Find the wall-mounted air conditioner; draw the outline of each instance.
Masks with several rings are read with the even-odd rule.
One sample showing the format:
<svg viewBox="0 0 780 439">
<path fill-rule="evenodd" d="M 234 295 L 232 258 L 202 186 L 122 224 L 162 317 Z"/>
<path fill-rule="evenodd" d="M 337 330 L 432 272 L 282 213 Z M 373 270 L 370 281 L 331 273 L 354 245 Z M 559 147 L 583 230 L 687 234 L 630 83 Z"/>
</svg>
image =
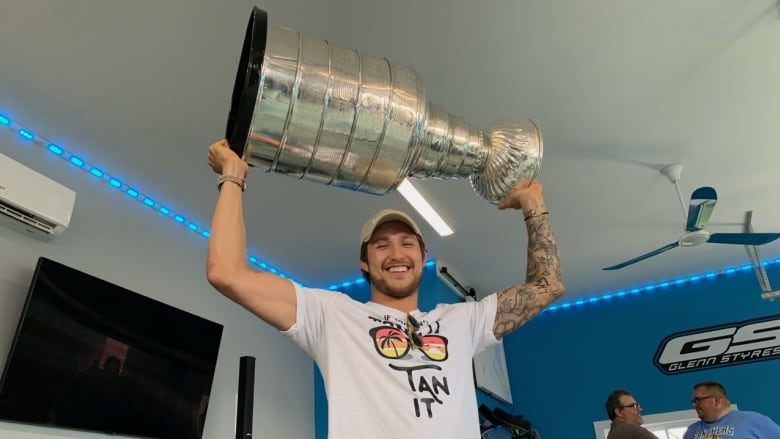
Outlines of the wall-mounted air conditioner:
<svg viewBox="0 0 780 439">
<path fill-rule="evenodd" d="M 48 240 L 57 235 L 61 234 L 69 225 L 75 203 L 76 193 L 72 190 L 25 166 L 0 153 L 0 223 L 25 234 L 41 240 Z"/>
</svg>

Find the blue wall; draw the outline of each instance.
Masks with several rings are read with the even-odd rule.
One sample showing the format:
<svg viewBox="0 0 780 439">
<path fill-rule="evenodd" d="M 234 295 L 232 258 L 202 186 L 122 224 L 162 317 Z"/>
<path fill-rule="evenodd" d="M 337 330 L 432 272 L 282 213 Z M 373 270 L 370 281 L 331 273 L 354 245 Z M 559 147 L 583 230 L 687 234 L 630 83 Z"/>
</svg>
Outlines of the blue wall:
<svg viewBox="0 0 780 439">
<path fill-rule="evenodd" d="M 603 402 L 613 388 L 628 388 L 642 405 L 645 414 L 690 409 L 691 385 L 704 380 L 718 380 L 725 386 L 731 401 L 744 410 L 757 410 L 780 422 L 780 409 L 775 390 L 780 387 L 780 359 L 758 362 L 673 375 L 664 375 L 653 364 L 653 357 L 661 341 L 672 333 L 761 317 L 780 314 L 780 300 L 770 302 L 760 299 L 760 288 L 751 269 L 689 283 L 576 307 L 543 313 L 504 340 L 514 401 L 517 409 L 531 419 L 543 437 L 557 438 L 572 437 L 583 438 L 594 437 L 592 422 L 606 419 Z M 774 280 L 776 290 L 780 284 L 780 272 L 775 264 L 768 267 L 770 281 Z"/>
<path fill-rule="evenodd" d="M 419 310 L 426 311 L 432 309 L 439 303 L 453 303 L 460 302 L 461 298 L 437 278 L 434 266 L 427 266 L 424 272 L 420 287 Z M 315 364 L 314 369 L 315 393 L 315 437 L 321 439 L 327 438 L 327 403 L 323 381 L 319 371 Z M 348 294 L 355 299 L 363 302 L 368 301 L 370 294 L 370 288 L 367 282 L 340 289 L 343 293 Z M 477 396 L 478 404 L 484 404 L 491 408 L 498 407 L 515 414 L 514 407 L 498 400 L 477 389 Z"/>
</svg>

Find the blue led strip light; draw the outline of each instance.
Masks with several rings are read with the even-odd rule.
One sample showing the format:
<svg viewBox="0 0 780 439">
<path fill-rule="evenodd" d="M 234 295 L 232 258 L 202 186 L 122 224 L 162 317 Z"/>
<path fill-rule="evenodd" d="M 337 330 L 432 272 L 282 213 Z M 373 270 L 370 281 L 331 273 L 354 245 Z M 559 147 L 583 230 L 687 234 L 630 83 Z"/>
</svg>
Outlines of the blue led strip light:
<svg viewBox="0 0 780 439">
<path fill-rule="evenodd" d="M 731 275 L 741 271 L 746 271 L 753 270 L 753 266 L 749 263 L 737 268 L 733 267 L 729 267 L 718 272 L 708 272 L 702 275 L 696 275 L 696 274 L 670 281 L 663 281 L 653 284 L 649 284 L 644 286 L 610 292 L 586 298 L 555 304 L 543 310 L 542 312 L 548 312 L 573 308 L 580 308 L 586 305 L 618 298 L 631 295 L 637 295 L 641 293 L 651 293 L 657 290 L 664 289 L 676 286 L 681 286 L 687 283 L 694 283 L 703 280 L 709 280 L 720 276 Z M 773 264 L 780 264 L 780 257 L 773 260 L 765 260 L 761 262 L 764 267 Z"/>
<path fill-rule="evenodd" d="M 606 301 L 627 296 L 638 295 L 641 293 L 650 293 L 658 290 L 700 281 L 705 280 L 713 279 L 719 276 L 730 275 L 740 271 L 746 271 L 754 269 L 751 264 L 745 264 L 738 268 L 730 267 L 718 272 L 709 272 L 702 275 L 693 275 L 670 281 L 663 281 L 653 284 L 605 293 L 589 297 L 551 305 L 543 310 L 542 312 L 579 308 L 589 304 Z M 327 287 L 328 290 L 336 291 L 340 288 L 344 288 L 365 283 L 365 279 L 361 277 L 353 280 L 346 281 L 332 284 Z M 780 257 L 773 260 L 765 260 L 761 262 L 764 267 L 773 264 L 780 264 Z M 425 262 L 425 267 L 432 267 L 436 264 L 434 260 Z"/>
<path fill-rule="evenodd" d="M 17 124 L 9 117 L 0 113 L 0 129 L 7 129 L 15 132 L 22 140 L 36 144 L 45 150 L 87 173 L 93 178 L 108 185 L 144 206 L 153 209 L 163 216 L 183 226 L 186 230 L 207 239 L 211 234 L 206 228 L 202 228 L 196 223 L 188 220 L 183 214 L 173 213 L 172 209 L 154 198 L 143 193 L 97 166 L 90 163 L 82 157 L 71 153 L 60 146 L 37 134 L 33 131 Z M 752 265 L 746 264 L 737 268 L 731 267 L 718 272 L 709 272 L 703 275 L 693 275 L 671 281 L 664 281 L 639 287 L 605 293 L 586 298 L 555 304 L 542 311 L 547 312 L 572 308 L 580 308 L 586 305 L 631 295 L 637 295 L 641 293 L 650 293 L 657 290 L 713 278 L 720 276 L 733 274 L 739 271 L 752 270 Z M 255 267 L 299 283 L 294 279 L 276 268 L 254 256 L 248 256 L 248 262 Z M 327 287 L 328 290 L 335 290 L 365 283 L 364 278 L 359 277 L 354 279 L 332 284 Z M 762 265 L 779 264 L 780 258 L 762 261 Z M 425 267 L 433 267 L 436 263 L 432 260 L 425 263 Z"/>
<path fill-rule="evenodd" d="M 4 128 L 13 131 L 24 141 L 33 143 L 41 147 L 49 153 L 60 158 L 90 175 L 94 179 L 104 183 L 138 202 L 145 207 L 153 209 L 163 216 L 182 226 L 188 231 L 198 235 L 203 238 L 208 239 L 210 235 L 209 230 L 200 226 L 179 213 L 174 213 L 171 208 L 139 190 L 115 176 L 105 171 L 100 167 L 90 163 L 81 156 L 71 153 L 60 146 L 37 134 L 33 131 L 17 124 L 9 117 L 0 113 L 0 129 Z M 289 279 L 294 280 L 286 274 L 254 256 L 249 256 L 248 260 L 250 264 L 262 270 L 270 272 Z"/>
</svg>

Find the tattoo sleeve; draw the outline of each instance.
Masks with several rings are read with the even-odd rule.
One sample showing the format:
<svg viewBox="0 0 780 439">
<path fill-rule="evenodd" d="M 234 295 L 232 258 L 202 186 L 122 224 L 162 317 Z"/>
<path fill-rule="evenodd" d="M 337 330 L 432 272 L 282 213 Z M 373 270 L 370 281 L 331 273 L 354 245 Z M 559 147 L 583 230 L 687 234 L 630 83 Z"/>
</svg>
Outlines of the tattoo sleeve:
<svg viewBox="0 0 780 439">
<path fill-rule="evenodd" d="M 530 216 L 526 222 L 528 237 L 528 250 L 526 276 L 525 283 L 511 286 L 497 292 L 497 308 L 495 321 L 493 329 L 495 335 L 498 339 L 515 330 L 537 314 L 544 308 L 562 296 L 565 290 L 563 280 L 558 247 L 551 228 L 548 214 L 539 214 Z"/>
</svg>

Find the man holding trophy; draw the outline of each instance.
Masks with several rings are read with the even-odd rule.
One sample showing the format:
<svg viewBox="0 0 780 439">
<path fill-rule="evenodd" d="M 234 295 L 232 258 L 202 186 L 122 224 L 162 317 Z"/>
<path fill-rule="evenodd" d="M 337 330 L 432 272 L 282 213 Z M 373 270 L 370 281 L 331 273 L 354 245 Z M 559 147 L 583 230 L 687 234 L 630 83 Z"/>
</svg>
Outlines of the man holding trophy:
<svg viewBox="0 0 780 439">
<path fill-rule="evenodd" d="M 328 397 L 329 439 L 419 437 L 479 438 L 480 434 L 477 404 L 472 372 L 472 356 L 516 329 L 565 293 L 558 249 L 543 198 L 541 184 L 534 181 L 541 159 L 541 136 L 531 122 L 498 123 L 487 136 L 426 101 L 413 70 L 312 39 L 286 28 L 268 28 L 264 11 L 255 9 L 250 20 L 234 91 L 226 138 L 209 146 L 208 163 L 218 175 L 219 194 L 211 223 L 207 260 L 207 279 L 216 289 L 280 331 L 313 358 L 322 372 Z M 405 212 L 384 209 L 367 220 L 360 231 L 360 267 L 371 288 L 370 301 L 361 304 L 343 293 L 303 287 L 269 272 L 255 272 L 247 266 L 242 197 L 250 165 L 325 184 L 377 194 L 389 193 L 406 177 L 470 178 L 474 191 L 502 209 L 522 210 L 528 236 L 526 279 L 477 301 L 438 306 L 427 313 L 418 309 L 419 286 L 427 250 L 418 226 Z"/>
</svg>

